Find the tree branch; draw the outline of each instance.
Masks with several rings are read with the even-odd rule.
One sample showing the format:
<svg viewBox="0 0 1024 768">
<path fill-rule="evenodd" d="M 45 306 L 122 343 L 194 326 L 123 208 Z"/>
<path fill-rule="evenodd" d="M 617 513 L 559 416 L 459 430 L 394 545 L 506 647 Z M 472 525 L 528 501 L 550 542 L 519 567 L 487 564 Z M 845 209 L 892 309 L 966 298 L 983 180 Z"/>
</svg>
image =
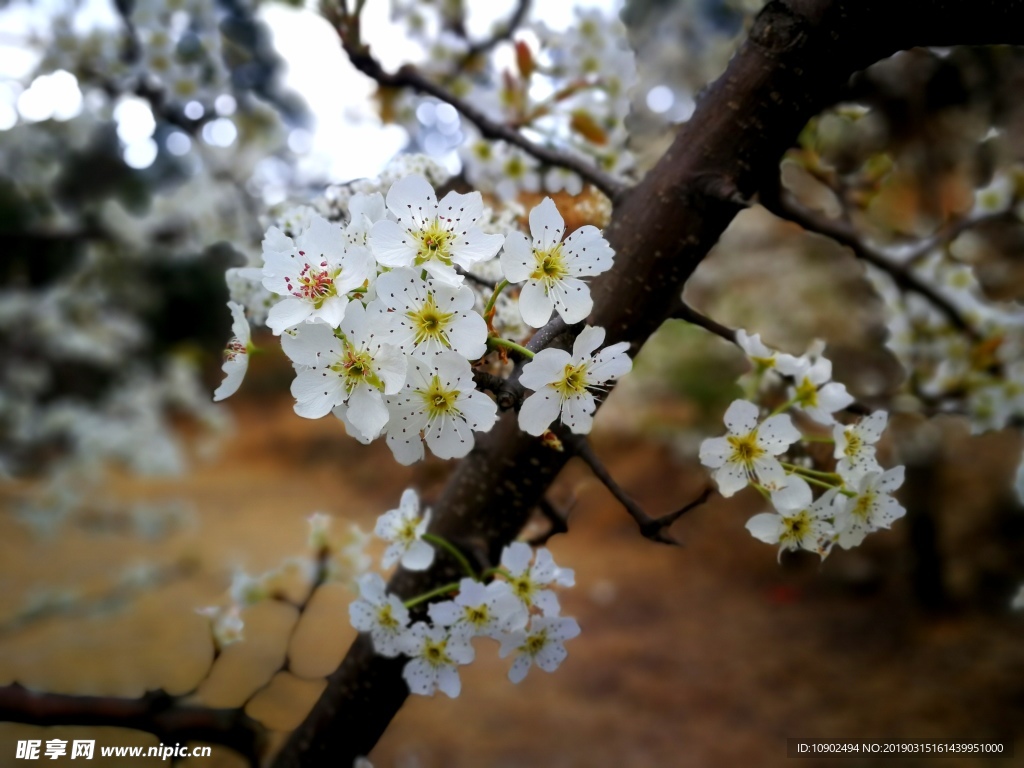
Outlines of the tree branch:
<svg viewBox="0 0 1024 768">
<path fill-rule="evenodd" d="M 206 708 L 177 706 L 175 698 L 161 691 L 152 692 L 139 699 L 132 699 L 36 693 L 16 684 L 0 688 L 0 722 L 12 722 L 43 726 L 69 725 L 122 727 L 154 734 L 164 743 L 199 741 L 226 746 L 239 753 L 253 766 L 257 766 L 264 746 L 264 730 L 261 725 L 247 716 L 242 709 L 215 710 Z"/>
<path fill-rule="evenodd" d="M 419 93 L 429 95 L 451 105 L 467 120 L 475 125 L 484 138 L 504 141 L 520 148 L 542 163 L 571 170 L 614 201 L 627 187 L 622 182 L 603 171 L 585 158 L 532 142 L 516 129 L 504 123 L 494 120 L 469 102 L 457 96 L 444 87 L 430 80 L 411 65 L 405 65 L 393 74 L 385 71 L 366 46 L 350 42 L 350 36 L 339 29 L 344 49 L 353 65 L 361 72 L 383 86 L 394 88 L 409 88 Z"/>
<path fill-rule="evenodd" d="M 666 530 L 685 513 L 706 502 L 713 489 L 708 487 L 693 501 L 676 511 L 657 518 L 652 518 L 614 479 L 595 453 L 590 443 L 585 437 L 573 435 L 562 439 L 575 455 L 585 462 L 594 474 L 605 486 L 627 511 L 637 524 L 643 536 L 653 541 L 668 544 L 679 544 Z"/>
<path fill-rule="evenodd" d="M 540 500 L 537 508 L 550 524 L 548 530 L 541 534 L 529 540 L 529 544 L 535 547 L 544 546 L 553 536 L 568 533 L 568 520 L 569 510 L 561 512 L 545 497 Z"/>
<path fill-rule="evenodd" d="M 857 258 L 887 273 L 902 290 L 915 293 L 923 297 L 945 316 L 954 327 L 974 339 L 979 338 L 978 333 L 966 320 L 956 306 L 932 286 L 915 274 L 908 266 L 894 262 L 891 258 L 864 242 L 854 227 L 846 220 L 830 218 L 807 209 L 780 190 L 778 194 L 772 193 L 762 195 L 761 203 L 772 214 L 801 226 L 807 232 L 824 236 L 852 250 Z M 935 246 L 921 244 L 920 248 L 930 248 Z"/>
<path fill-rule="evenodd" d="M 515 9 L 507 21 L 495 30 L 489 37 L 470 45 L 460 64 L 459 69 L 463 68 L 476 57 L 487 52 L 503 41 L 510 39 L 523 22 L 531 7 L 532 0 L 519 0 Z"/>
</svg>

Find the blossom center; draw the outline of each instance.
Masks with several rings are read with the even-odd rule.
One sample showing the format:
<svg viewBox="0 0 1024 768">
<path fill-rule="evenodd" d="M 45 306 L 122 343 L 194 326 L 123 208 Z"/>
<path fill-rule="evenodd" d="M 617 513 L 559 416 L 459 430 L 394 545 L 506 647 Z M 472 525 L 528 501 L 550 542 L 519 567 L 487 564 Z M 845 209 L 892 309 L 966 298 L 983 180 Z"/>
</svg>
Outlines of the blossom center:
<svg viewBox="0 0 1024 768">
<path fill-rule="evenodd" d="M 446 640 L 436 641 L 426 639 L 422 655 L 424 659 L 434 667 L 444 666 L 452 663 L 446 652 Z"/>
<path fill-rule="evenodd" d="M 447 414 L 457 415 L 459 411 L 456 404 L 461 391 L 453 389 L 445 389 L 438 375 L 434 375 L 433 379 L 426 389 L 416 391 L 423 399 L 428 416 L 432 420 Z"/>
<path fill-rule="evenodd" d="M 583 362 L 576 365 L 570 363 L 565 366 L 562 377 L 554 384 L 555 389 L 561 396 L 564 399 L 577 395 L 582 394 L 586 391 L 586 379 L 587 363 Z"/>
<path fill-rule="evenodd" d="M 864 520 L 868 518 L 874 502 L 875 494 L 869 492 L 859 496 L 851 510 L 851 514 Z"/>
<path fill-rule="evenodd" d="M 470 606 L 465 607 L 465 614 L 467 622 L 475 626 L 479 627 L 486 624 L 490 617 L 486 605 Z"/>
<path fill-rule="evenodd" d="M 755 460 L 765 455 L 766 451 L 757 444 L 757 433 L 756 430 L 744 436 L 728 436 L 727 440 L 734 450 L 729 460 L 734 463 L 739 463 L 750 468 Z"/>
<path fill-rule="evenodd" d="M 534 586 L 528 576 L 524 575 L 511 579 L 510 585 L 515 595 L 521 600 L 528 605 L 532 603 L 532 595 L 534 591 Z"/>
<path fill-rule="evenodd" d="M 417 235 L 419 245 L 414 263 L 418 266 L 430 261 L 439 261 L 449 266 L 452 266 L 451 253 L 451 246 L 454 239 L 454 233 L 447 229 L 435 218 L 432 222 L 424 227 Z"/>
<path fill-rule="evenodd" d="M 247 353 L 246 345 L 243 344 L 237 337 L 233 337 L 228 343 L 224 351 L 224 356 L 227 361 L 233 361 L 238 355 Z"/>
<path fill-rule="evenodd" d="M 541 281 L 547 286 L 566 277 L 569 273 L 563 253 L 561 243 L 546 251 L 534 250 L 534 254 L 537 266 L 529 278 Z"/>
<path fill-rule="evenodd" d="M 454 314 L 442 312 L 437 306 L 432 295 L 427 300 L 418 310 L 406 314 L 411 321 L 415 330 L 414 343 L 418 345 L 428 340 L 435 340 L 449 347 L 444 334 L 445 329 L 449 325 Z"/>
<path fill-rule="evenodd" d="M 547 645 L 548 639 L 546 630 L 541 630 L 528 636 L 524 644 L 521 648 L 522 651 L 530 655 L 535 656 Z"/>
<path fill-rule="evenodd" d="M 367 352 L 347 346 L 346 353 L 340 361 L 331 366 L 332 370 L 341 375 L 349 392 L 353 390 L 360 384 L 364 382 L 379 390 L 383 390 L 383 383 L 375 373 L 372 356 Z"/>
<path fill-rule="evenodd" d="M 844 453 L 847 457 L 852 458 L 856 457 L 862 450 L 864 443 L 862 438 L 858 435 L 852 432 L 848 432 L 846 436 L 847 438 L 847 444 L 844 450 Z"/>
<path fill-rule="evenodd" d="M 807 510 L 803 510 L 795 516 L 783 519 L 785 530 L 780 538 L 784 542 L 799 542 L 810 529 L 811 523 Z"/>
<path fill-rule="evenodd" d="M 323 258 L 318 265 L 307 263 L 303 266 L 293 283 L 292 278 L 285 276 L 286 289 L 294 296 L 312 302 L 317 310 L 321 307 L 326 299 L 336 295 L 335 279 L 341 274 L 341 268 L 329 269 L 327 260 Z M 305 256 L 305 252 L 299 251 L 300 255 Z"/>
<path fill-rule="evenodd" d="M 399 629 L 400 622 L 394 617 L 391 604 L 389 603 L 384 603 L 377 609 L 377 622 L 382 627 L 391 630 Z"/>
<path fill-rule="evenodd" d="M 808 378 L 804 377 L 796 389 L 794 400 L 803 407 L 816 407 L 818 403 L 818 390 L 816 385 Z"/>
</svg>

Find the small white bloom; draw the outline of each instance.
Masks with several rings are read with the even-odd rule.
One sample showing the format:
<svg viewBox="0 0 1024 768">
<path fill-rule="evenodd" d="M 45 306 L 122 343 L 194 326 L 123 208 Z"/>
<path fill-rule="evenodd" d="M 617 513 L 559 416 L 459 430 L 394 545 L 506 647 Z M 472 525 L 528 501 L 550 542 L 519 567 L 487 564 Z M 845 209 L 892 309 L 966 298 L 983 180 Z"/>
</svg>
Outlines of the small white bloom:
<svg viewBox="0 0 1024 768">
<path fill-rule="evenodd" d="M 233 576 L 229 592 L 230 598 L 233 605 L 241 607 L 247 607 L 265 600 L 269 595 L 265 578 L 252 576 L 238 569 Z"/>
<path fill-rule="evenodd" d="M 779 544 L 779 558 L 783 551 L 794 551 L 800 549 L 818 553 L 823 559 L 831 545 L 830 538 L 833 532 L 830 522 L 836 511 L 834 507 L 839 489 L 830 489 L 816 501 L 812 501 L 812 492 L 808 483 L 798 476 L 792 474 L 784 488 L 771 492 L 772 502 L 776 512 L 757 514 L 747 522 L 746 527 L 755 538 L 770 544 Z"/>
<path fill-rule="evenodd" d="M 597 388 L 631 371 L 632 362 L 626 353 L 628 342 L 614 344 L 594 354 L 605 338 L 605 329 L 588 326 L 575 338 L 572 355 L 563 350 L 549 348 L 541 351 L 523 367 L 520 383 L 535 392 L 524 401 L 519 414 L 519 426 L 528 434 L 540 436 L 557 417 L 576 434 L 590 433 L 596 402 L 590 389 Z"/>
<path fill-rule="evenodd" d="M 410 358 L 406 386 L 400 393 L 388 399 L 390 414 L 387 430 L 387 442 L 398 462 L 407 465 L 424 458 L 423 442 L 441 459 L 460 458 L 468 454 L 475 444 L 474 431 L 489 432 L 497 418 L 497 406 L 488 396 L 476 390 L 470 363 L 455 351 L 445 350 L 428 359 Z"/>
<path fill-rule="evenodd" d="M 508 583 L 503 581 L 493 581 L 486 585 L 465 577 L 460 583 L 458 595 L 452 600 L 430 604 L 428 611 L 431 621 L 436 625 L 450 627 L 465 626 L 473 636 L 485 636 L 497 639 L 500 634 L 512 632 L 524 628 L 529 616 L 524 605 L 517 599 Z"/>
<path fill-rule="evenodd" d="M 743 489 L 751 480 L 770 490 L 780 489 L 786 484 L 787 474 L 775 456 L 783 453 L 802 436 L 788 415 L 783 414 L 770 417 L 758 425 L 759 408 L 749 401 L 735 400 L 727 410 L 723 421 L 728 429 L 728 436 L 705 439 L 700 448 L 700 460 L 706 466 L 715 470 L 713 475 L 723 496 L 728 497 Z"/>
<path fill-rule="evenodd" d="M 855 482 L 859 477 L 868 472 L 881 472 L 882 468 L 877 461 L 875 444 L 880 438 L 887 424 L 888 414 L 884 411 L 877 411 L 855 424 L 847 426 L 836 424 L 833 428 L 833 435 L 835 442 L 834 458 L 838 459 L 836 471 L 846 482 Z"/>
<path fill-rule="evenodd" d="M 545 548 L 538 549 L 532 567 L 533 551 L 529 545 L 522 542 L 514 542 L 504 548 L 501 557 L 501 566 L 509 575 L 509 584 L 513 593 L 527 609 L 535 607 L 547 616 L 557 616 L 560 610 L 558 599 L 554 592 L 546 588 L 552 584 L 563 586 L 573 586 L 575 582 L 574 571 L 558 567 L 554 562 L 550 551 Z"/>
<path fill-rule="evenodd" d="M 213 637 L 217 649 L 221 650 L 227 646 L 243 639 L 244 621 L 241 616 L 239 605 L 233 605 L 225 609 L 215 606 L 198 609 L 197 613 L 206 617 L 210 620 Z"/>
<path fill-rule="evenodd" d="M 375 528 L 375 535 L 391 543 L 382 557 L 382 567 L 389 568 L 400 560 L 403 567 L 409 570 L 426 570 L 432 564 L 434 557 L 434 548 L 422 539 L 430 520 L 430 509 L 425 510 L 424 515 L 420 518 L 418 494 L 412 489 L 406 489 L 401 498 L 399 508 L 387 512 L 378 519 Z"/>
<path fill-rule="evenodd" d="M 856 484 L 856 497 L 846 498 L 842 509 L 837 513 L 834 526 L 838 534 L 836 541 L 845 550 L 861 544 L 867 534 L 881 528 L 889 528 L 895 520 L 905 515 L 905 509 L 891 496 L 904 482 L 905 468 L 901 465 L 881 473 L 875 472 L 864 475 Z"/>
<path fill-rule="evenodd" d="M 308 320 L 319 320 L 334 328 L 338 327 L 349 303 L 348 293 L 363 288 L 376 274 L 372 256 L 364 247 L 345 247 L 344 234 L 340 227 L 317 215 L 307 229 L 292 239 L 275 227 L 269 228 L 263 241 L 264 262 L 263 271 L 263 286 L 284 298 L 272 307 L 267 318 L 267 326 L 277 335 Z"/>
<path fill-rule="evenodd" d="M 353 627 L 361 632 L 369 632 L 376 652 L 382 656 L 393 658 L 403 651 L 402 639 L 409 622 L 409 612 L 402 602 L 397 596 L 387 593 L 386 584 L 379 574 L 371 572 L 360 577 L 358 583 L 360 598 L 349 605 L 350 620 Z"/>
<path fill-rule="evenodd" d="M 330 544 L 329 535 L 332 521 L 330 516 L 322 512 L 318 512 L 311 515 L 307 520 L 309 526 L 308 543 L 308 547 L 315 552 L 328 548 Z"/>
<path fill-rule="evenodd" d="M 531 665 L 535 664 L 545 672 L 552 672 L 563 662 L 567 655 L 564 642 L 579 635 L 581 630 L 575 619 L 566 617 L 544 616 L 533 617 L 528 628 L 508 635 L 502 638 L 499 654 L 503 659 L 515 650 L 518 654 L 509 672 L 509 678 L 514 684 L 524 679 Z"/>
<path fill-rule="evenodd" d="M 455 267 L 469 269 L 478 262 L 493 258 L 502 245 L 502 236 L 485 234 L 476 224 L 483 215 L 482 196 L 478 191 L 465 195 L 450 191 L 438 204 L 433 187 L 422 176 L 414 175 L 399 179 L 387 193 L 387 207 L 397 219 L 397 223 L 386 219 L 376 222 L 371 229 L 369 239 L 374 256 L 382 265 L 390 267 L 418 267 L 424 269 L 438 281 L 454 286 L 462 285 L 463 277 L 456 272 Z"/>
<path fill-rule="evenodd" d="M 388 412 L 382 395 L 397 393 L 405 382 L 407 359 L 396 347 L 384 343 L 384 315 L 372 306 L 364 310 L 362 303 L 354 302 L 346 313 L 341 325 L 342 339 L 327 325 L 320 323 L 305 324 L 282 337 L 282 347 L 287 356 L 300 367 L 291 387 L 291 393 L 296 398 L 295 413 L 306 418 L 320 418 L 342 404 L 347 405 L 346 418 L 365 439 L 373 440 L 387 424 Z"/>
<path fill-rule="evenodd" d="M 1011 609 L 1016 610 L 1024 610 L 1024 585 L 1022 585 L 1011 602 Z"/>
<path fill-rule="evenodd" d="M 476 360 L 486 353 L 487 326 L 482 316 L 474 310 L 475 294 L 469 286 L 454 287 L 444 284 L 423 281 L 414 270 L 401 268 L 382 275 L 376 283 L 377 296 L 390 311 L 391 325 L 387 340 L 407 354 L 425 356 L 436 355 L 447 349 L 453 350 L 469 360 Z"/>
<path fill-rule="evenodd" d="M 402 671 L 411 693 L 431 696 L 438 689 L 453 698 L 458 696 L 461 690 L 461 684 L 456 665 L 464 665 L 472 662 L 475 656 L 466 628 L 449 629 L 430 626 L 423 622 L 416 622 L 403 637 L 403 652 L 411 658 Z"/>
<path fill-rule="evenodd" d="M 989 184 L 984 187 L 975 190 L 973 214 L 994 214 L 1008 210 L 1013 200 L 1015 192 L 1014 178 L 1005 173 L 1000 172 L 995 174 Z"/>
<path fill-rule="evenodd" d="M 854 399 L 847 391 L 845 385 L 831 381 L 832 373 L 832 363 L 827 358 L 819 357 L 810 366 L 801 371 L 784 370 L 787 374 L 793 375 L 796 387 L 790 387 L 789 396 L 795 401 L 794 406 L 808 415 L 811 419 L 825 425 L 835 424 L 833 414 L 851 404 Z"/>
<path fill-rule="evenodd" d="M 214 393 L 214 401 L 220 401 L 234 394 L 239 388 L 247 371 L 249 359 L 249 350 L 251 342 L 250 326 L 245 316 L 243 306 L 230 300 L 227 305 L 231 312 L 233 320 L 232 327 L 233 337 L 228 343 L 224 353 L 226 358 L 221 370 L 226 374 L 224 380 Z"/>
<path fill-rule="evenodd" d="M 546 198 L 532 210 L 529 217 L 533 244 L 522 232 L 512 232 L 507 236 L 500 261 L 504 275 L 511 283 L 526 282 L 521 291 L 519 301 L 523 318 L 530 326 L 539 328 L 549 320 L 554 307 L 568 324 L 581 322 L 589 315 L 593 305 L 589 287 L 579 277 L 597 275 L 608 270 L 612 264 L 614 252 L 596 227 L 589 225 L 579 228 L 563 242 L 564 221 L 551 198 Z"/>
</svg>

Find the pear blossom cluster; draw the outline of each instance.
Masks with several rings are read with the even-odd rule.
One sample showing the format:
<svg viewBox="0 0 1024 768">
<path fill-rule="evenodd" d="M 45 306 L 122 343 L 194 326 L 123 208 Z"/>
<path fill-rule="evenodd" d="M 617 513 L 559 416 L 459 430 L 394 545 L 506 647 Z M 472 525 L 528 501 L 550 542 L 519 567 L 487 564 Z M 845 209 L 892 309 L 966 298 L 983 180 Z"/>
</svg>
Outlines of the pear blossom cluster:
<svg viewBox="0 0 1024 768">
<path fill-rule="evenodd" d="M 298 605 L 304 605 L 312 595 L 312 591 L 322 583 L 341 583 L 353 589 L 373 563 L 367 550 L 372 537 L 354 523 L 339 529 L 331 515 L 317 511 L 307 518 L 308 532 L 306 554 L 285 558 L 280 564 L 265 572 L 253 575 L 239 568 L 235 571 L 225 598 L 220 604 L 197 609 L 198 613 L 209 620 L 211 633 L 216 648 L 221 649 L 244 638 L 246 609 L 263 601 L 279 599 Z"/>
<path fill-rule="evenodd" d="M 513 228 L 505 232 L 488 231 L 498 219 L 484 209 L 481 193 L 450 192 L 439 199 L 431 182 L 417 173 L 399 177 L 385 192 L 350 194 L 344 219 L 331 221 L 309 205 L 289 210 L 265 233 L 262 266 L 245 268 L 227 277 L 253 281 L 257 274 L 270 301 L 253 292 L 258 307 L 248 317 L 263 320 L 293 364 L 296 375 L 291 387 L 297 415 L 313 419 L 333 414 L 351 436 L 366 444 L 382 436 L 401 465 L 423 460 L 428 450 L 440 459 L 462 458 L 474 448 L 477 433 L 488 432 L 497 420 L 497 405 L 475 385 L 474 365 L 497 366 L 509 348 L 529 357 L 519 381 L 531 391 L 520 409 L 520 426 L 538 437 L 558 421 L 577 433 L 590 432 L 596 397 L 609 382 L 632 369 L 625 342 L 604 347 L 605 329 L 586 326 L 576 339 L 572 353 L 551 349 L 533 353 L 498 333 L 509 325 L 496 319 L 501 298 L 519 317 L 523 328 L 539 328 L 557 315 L 570 325 L 586 320 L 593 305 L 587 280 L 611 268 L 614 252 L 597 228 L 588 224 L 567 235 L 563 218 L 549 197 L 529 212 L 530 235 Z M 236 391 L 247 367 L 251 344 L 245 308 L 237 301 L 229 304 L 235 319 L 234 336 L 226 348 L 225 380 L 215 395 L 218 400 Z M 494 288 L 482 288 L 480 272 L 500 276 Z M 521 284 L 516 299 L 503 292 L 514 284 Z"/>
<path fill-rule="evenodd" d="M 499 566 L 481 574 L 474 573 L 451 585 L 443 596 L 449 598 L 428 603 L 425 619 L 413 621 L 412 609 L 441 590 L 404 601 L 388 591 L 386 582 L 378 572 L 367 572 L 358 579 L 359 598 L 349 605 L 352 627 L 368 634 L 377 653 L 388 658 L 407 657 L 402 674 L 412 693 L 429 696 L 439 691 L 454 698 L 462 691 L 458 668 L 475 660 L 475 638 L 496 640 L 500 658 L 514 657 L 508 675 L 513 684 L 521 681 L 533 666 L 552 673 L 566 658 L 565 642 L 579 634 L 579 627 L 574 618 L 562 616 L 559 600 L 552 586 L 573 587 L 574 571 L 556 565 L 549 550 L 515 542 L 503 549 Z M 399 563 L 408 570 L 425 570 L 433 563 L 435 547 L 442 546 L 451 552 L 451 544 L 427 532 L 431 511 L 420 511 L 417 493 L 407 489 L 398 508 L 380 516 L 374 533 L 389 544 L 380 562 L 384 569 Z"/>
<path fill-rule="evenodd" d="M 587 159 L 611 174 L 622 175 L 631 171 L 635 160 L 626 148 L 627 133 L 623 122 L 630 110 L 630 95 L 637 78 L 636 59 L 627 41 L 625 26 L 616 18 L 592 9 L 575 9 L 575 21 L 566 31 L 553 30 L 541 20 L 527 17 L 512 38 L 467 63 L 472 41 L 451 30 L 465 30 L 465 19 L 451 23 L 452 12 L 461 17 L 464 8 L 438 3 L 394 3 L 392 16 L 423 49 L 418 69 L 456 94 L 471 101 L 493 119 L 533 131 L 564 151 Z M 528 153 L 503 141 L 486 139 L 473 127 L 462 124 L 452 109 L 433 98 L 404 94 L 387 103 L 388 112 L 410 130 L 428 151 L 439 153 L 456 147 L 467 179 L 475 187 L 509 202 L 523 192 L 536 192 L 580 194 L 584 182 L 573 172 L 544 165 Z M 514 69 L 503 62 L 514 59 Z"/>
<path fill-rule="evenodd" d="M 885 469 L 877 459 L 877 446 L 888 423 L 888 413 L 880 410 L 847 424 L 836 418 L 853 400 L 844 385 L 831 379 L 831 363 L 824 355 L 824 346 L 816 343 L 806 355 L 795 356 L 775 351 L 762 342 L 759 335 L 739 330 L 735 339 L 750 361 L 751 369 L 742 379 L 751 399 L 736 399 L 725 412 L 726 436 L 704 439 L 700 449 L 701 463 L 710 468 L 721 495 L 729 497 L 751 485 L 770 503 L 772 510 L 753 516 L 746 527 L 756 539 L 779 546 L 779 552 L 802 550 L 814 552 L 825 558 L 836 544 L 845 550 L 860 545 L 868 533 L 888 528 L 906 512 L 893 495 L 904 482 L 904 466 Z M 812 466 L 810 444 L 825 443 L 832 445 L 832 461 L 827 468 Z M 783 400 L 765 416 L 759 402 L 774 395 Z"/>
</svg>

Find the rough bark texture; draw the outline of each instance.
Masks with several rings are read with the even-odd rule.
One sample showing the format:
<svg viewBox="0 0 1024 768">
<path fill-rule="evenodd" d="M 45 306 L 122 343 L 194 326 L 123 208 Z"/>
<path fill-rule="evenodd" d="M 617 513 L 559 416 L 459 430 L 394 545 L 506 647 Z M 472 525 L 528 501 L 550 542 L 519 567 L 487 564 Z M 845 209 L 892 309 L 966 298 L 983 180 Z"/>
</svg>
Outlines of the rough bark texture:
<svg viewBox="0 0 1024 768">
<path fill-rule="evenodd" d="M 1020 0 L 903 0 L 776 0 L 761 11 L 748 38 L 721 78 L 710 87 L 664 157 L 641 182 L 618 197 L 606 236 L 616 252 L 615 266 L 594 284 L 595 308 L 589 323 L 606 327 L 609 344 L 627 339 L 635 352 L 672 312 L 682 287 L 740 209 L 740 200 L 754 196 L 764 181 L 778 174 L 778 162 L 809 119 L 833 101 L 853 73 L 902 49 L 923 45 L 1018 43 L 1024 41 L 1024 3 Z M 568 459 L 518 431 L 512 414 L 507 414 L 473 454 L 460 464 L 434 508 L 433 531 L 493 561 L 502 547 L 514 538 Z M 408 696 L 401 672 L 404 662 L 375 656 L 367 637 L 358 638 L 317 704 L 277 757 L 276 767 L 349 766 L 355 757 L 369 753 Z M 451 561 L 443 561 L 425 574 L 397 573 L 390 587 L 403 597 L 419 593 L 457 577 Z"/>
</svg>

